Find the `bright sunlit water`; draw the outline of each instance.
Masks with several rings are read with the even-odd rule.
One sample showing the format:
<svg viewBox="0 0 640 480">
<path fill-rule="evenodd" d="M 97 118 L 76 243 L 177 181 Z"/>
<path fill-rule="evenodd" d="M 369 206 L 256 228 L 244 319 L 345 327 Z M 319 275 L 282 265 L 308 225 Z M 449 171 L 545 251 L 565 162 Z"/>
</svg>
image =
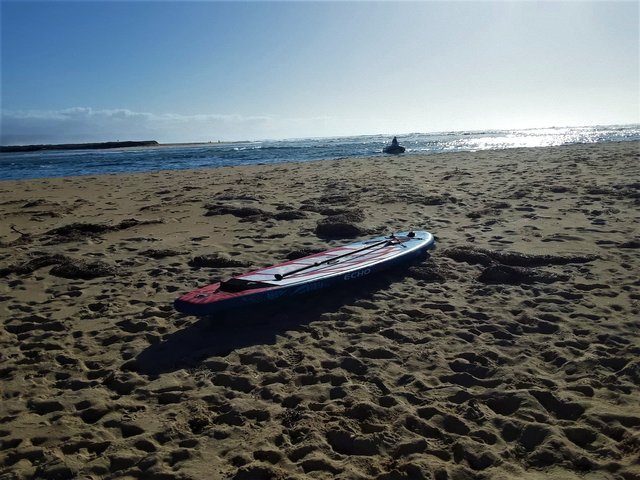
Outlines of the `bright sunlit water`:
<svg viewBox="0 0 640 480">
<path fill-rule="evenodd" d="M 0 179 L 4 180 L 98 174 L 204 168 L 257 164 L 267 164 L 371 156 L 382 156 L 382 148 L 391 140 L 389 135 L 362 136 L 212 144 L 189 146 L 171 146 L 106 150 L 53 151 L 18 153 L 0 153 Z M 455 152 L 567 145 L 581 143 L 595 143 L 640 140 L 640 125 L 623 125 L 623 126 L 555 128 L 474 132 L 415 133 L 399 136 L 400 144 L 408 148 L 404 155 L 429 154 Z"/>
</svg>

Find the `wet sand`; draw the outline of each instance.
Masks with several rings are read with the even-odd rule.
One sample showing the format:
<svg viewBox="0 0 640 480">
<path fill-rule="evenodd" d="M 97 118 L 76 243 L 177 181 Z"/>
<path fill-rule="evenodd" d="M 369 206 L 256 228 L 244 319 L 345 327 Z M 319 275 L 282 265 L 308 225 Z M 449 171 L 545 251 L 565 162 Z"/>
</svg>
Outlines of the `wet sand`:
<svg viewBox="0 0 640 480">
<path fill-rule="evenodd" d="M 640 232 L 640 144 L 624 143 L 448 154 L 355 159 L 279 165 L 0 182 L 0 478 L 263 479 L 640 479 Z M 181 293 L 243 271 L 283 261 L 290 255 L 408 228 L 430 230 L 439 243 L 428 260 L 344 288 L 320 293 L 286 304 L 235 312 L 219 318 L 199 319 L 175 313 L 171 302 Z"/>
</svg>

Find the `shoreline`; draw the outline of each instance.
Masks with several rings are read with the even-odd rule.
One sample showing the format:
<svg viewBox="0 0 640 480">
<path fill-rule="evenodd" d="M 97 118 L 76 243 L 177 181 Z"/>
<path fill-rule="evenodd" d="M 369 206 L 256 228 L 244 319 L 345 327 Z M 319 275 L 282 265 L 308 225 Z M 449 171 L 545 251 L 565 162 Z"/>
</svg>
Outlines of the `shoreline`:
<svg viewBox="0 0 640 480">
<path fill-rule="evenodd" d="M 406 478 L 614 480 L 640 475 L 638 464 L 640 304 L 636 272 L 640 270 L 640 236 L 635 218 L 640 197 L 640 141 L 389 157 L 373 157 L 199 169 L 0 181 L 0 307 L 3 313 L 0 331 L 2 410 L 0 474 L 13 478 L 52 477 L 369 479 Z M 171 304 L 178 295 L 218 279 L 284 260 L 289 254 L 352 242 L 347 231 L 361 238 L 404 229 L 426 229 L 437 235 L 437 247 L 427 261 L 341 289 L 298 299 L 295 304 L 244 311 L 226 318 L 200 320 L 176 313 Z M 350 226 L 339 239 L 317 236 L 318 222 Z M 198 267 L 194 257 L 222 258 L 217 267 Z"/>
<path fill-rule="evenodd" d="M 316 159 L 356 158 L 366 156 L 383 156 L 382 150 L 388 139 L 380 136 L 339 137 L 322 140 L 317 139 L 282 141 L 182 144 L 171 144 L 97 151 L 79 150 L 73 153 L 53 152 L 21 154 L 4 153 L 0 155 L 0 175 L 4 180 L 53 176 L 94 175 L 109 173 L 141 171 L 154 171 L 160 169 L 188 169 L 253 164 L 270 164 L 294 162 Z M 449 152 L 478 151 L 572 144 L 588 144 L 597 142 L 640 141 L 640 130 L 635 126 L 619 127 L 556 129 L 540 131 L 522 130 L 472 134 L 449 134 L 442 136 L 435 134 L 413 134 L 401 140 L 407 151 L 406 156 Z"/>
<path fill-rule="evenodd" d="M 601 145 L 618 145 L 635 144 L 640 145 L 640 140 L 624 140 L 620 141 L 610 141 L 598 143 L 590 142 L 561 145 L 526 147 L 519 146 L 499 149 L 471 150 L 467 151 L 414 153 L 409 152 L 399 155 L 380 153 L 372 156 L 326 158 L 292 161 L 288 160 L 277 163 L 256 163 L 232 165 L 170 169 L 160 169 L 141 171 L 98 173 L 45 177 L 35 177 L 20 179 L 0 179 L 0 184 L 8 182 L 26 182 L 44 180 L 84 178 L 98 178 L 104 176 L 114 176 L 148 175 L 162 173 L 196 172 L 198 171 L 207 172 L 211 170 L 260 167 L 273 168 L 280 166 L 322 162 L 337 162 L 367 160 L 384 160 L 393 161 L 406 159 L 412 161 L 428 161 L 433 158 L 450 156 L 454 158 L 459 155 L 480 155 L 493 152 L 498 153 L 511 152 L 518 154 L 529 152 L 534 153 L 539 150 L 570 148 L 575 147 L 585 147 Z M 178 146 L 207 146 L 209 143 L 186 143 L 184 144 L 160 144 L 147 147 L 134 147 L 124 148 L 121 150 L 154 149 L 169 148 Z M 246 142 L 221 142 L 221 144 L 229 144 L 244 143 Z"/>
</svg>

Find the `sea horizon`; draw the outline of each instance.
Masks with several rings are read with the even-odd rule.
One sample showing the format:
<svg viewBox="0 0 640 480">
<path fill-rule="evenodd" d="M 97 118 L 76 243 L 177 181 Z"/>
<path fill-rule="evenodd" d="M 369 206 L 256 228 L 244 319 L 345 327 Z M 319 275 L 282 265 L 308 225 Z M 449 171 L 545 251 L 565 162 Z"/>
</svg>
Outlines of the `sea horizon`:
<svg viewBox="0 0 640 480">
<path fill-rule="evenodd" d="M 70 144 L 84 145 L 104 143 L 156 141 L 159 146 L 171 146 L 239 143 L 272 142 L 333 139 L 360 137 L 375 137 L 386 136 L 390 138 L 394 136 L 403 137 L 418 135 L 443 135 L 460 133 L 477 134 L 482 134 L 512 131 L 536 131 L 560 129 L 618 128 L 636 127 L 640 129 L 640 123 L 614 123 L 610 124 L 602 123 L 600 124 L 578 125 L 559 125 L 513 128 L 485 128 L 447 129 L 424 132 L 408 132 L 392 133 L 386 132 L 337 135 L 297 136 L 271 137 L 247 139 L 215 140 L 200 140 L 166 141 L 149 138 L 129 138 L 125 140 L 117 139 L 104 139 L 67 141 L 20 143 L 12 142 L 5 144 L 0 144 L 0 147 L 11 147 L 41 145 L 48 145 L 52 146 Z"/>
</svg>

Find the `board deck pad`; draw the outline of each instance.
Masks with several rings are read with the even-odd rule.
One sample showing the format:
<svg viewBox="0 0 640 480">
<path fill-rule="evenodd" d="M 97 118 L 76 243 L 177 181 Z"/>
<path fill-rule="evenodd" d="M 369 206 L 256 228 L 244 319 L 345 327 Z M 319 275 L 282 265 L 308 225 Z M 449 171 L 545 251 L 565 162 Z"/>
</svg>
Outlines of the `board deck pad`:
<svg viewBox="0 0 640 480">
<path fill-rule="evenodd" d="M 376 272 L 410 260 L 432 248 L 435 243 L 433 235 L 425 231 L 397 233 L 354 243 L 236 276 L 224 282 L 218 282 L 193 291 L 178 298 L 174 303 L 176 310 L 184 313 L 202 316 L 211 314 L 222 310 L 310 292 L 336 284 L 360 279 Z"/>
</svg>

